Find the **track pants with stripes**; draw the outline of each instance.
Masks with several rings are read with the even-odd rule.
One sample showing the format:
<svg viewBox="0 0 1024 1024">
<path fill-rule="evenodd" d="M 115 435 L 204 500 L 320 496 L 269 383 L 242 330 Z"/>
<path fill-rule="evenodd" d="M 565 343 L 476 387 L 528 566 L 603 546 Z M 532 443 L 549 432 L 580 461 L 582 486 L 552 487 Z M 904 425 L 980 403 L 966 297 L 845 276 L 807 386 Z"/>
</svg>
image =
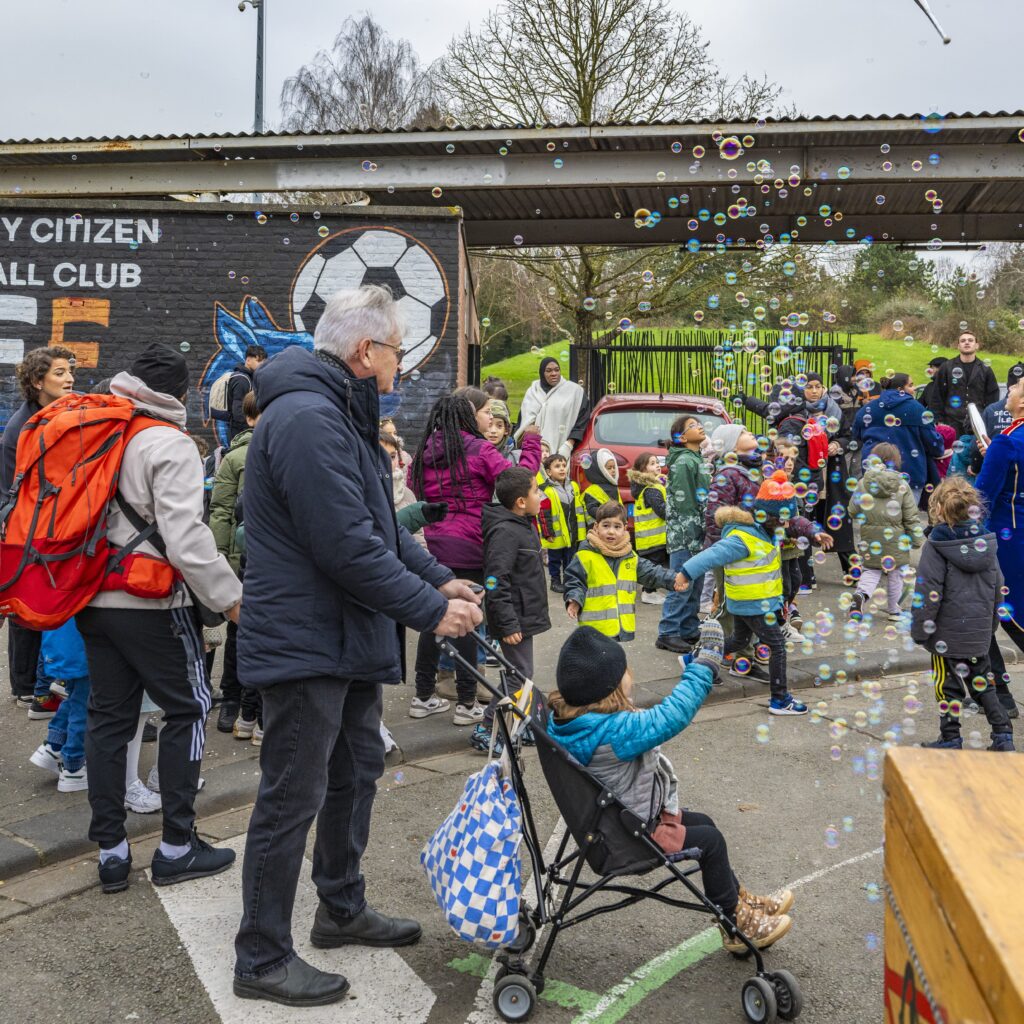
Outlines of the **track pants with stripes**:
<svg viewBox="0 0 1024 1024">
<path fill-rule="evenodd" d="M 998 734 L 1009 734 L 1012 730 L 1006 709 L 1001 702 L 992 682 L 989 678 L 990 662 L 988 655 L 971 658 L 944 656 L 932 652 L 932 674 L 936 699 L 941 705 L 949 703 L 956 712 L 956 702 L 963 703 L 969 696 L 982 707 L 988 721 L 993 739 Z M 940 711 L 940 733 L 943 740 L 959 738 L 961 734 L 961 714 Z M 979 690 L 976 681 L 982 679 L 986 681 L 985 687 Z"/>
<path fill-rule="evenodd" d="M 92 813 L 89 838 L 103 848 L 114 847 L 126 838 L 124 797 L 127 748 L 137 729 L 143 691 L 162 709 L 164 722 L 159 741 L 158 760 L 163 818 L 163 841 L 178 846 L 189 842 L 194 820 L 194 805 L 205 741 L 205 721 L 212 702 L 201 634 L 193 609 L 120 609 L 87 607 L 75 618 L 85 644 L 92 684 L 88 707 L 86 746 L 89 797 Z"/>
</svg>

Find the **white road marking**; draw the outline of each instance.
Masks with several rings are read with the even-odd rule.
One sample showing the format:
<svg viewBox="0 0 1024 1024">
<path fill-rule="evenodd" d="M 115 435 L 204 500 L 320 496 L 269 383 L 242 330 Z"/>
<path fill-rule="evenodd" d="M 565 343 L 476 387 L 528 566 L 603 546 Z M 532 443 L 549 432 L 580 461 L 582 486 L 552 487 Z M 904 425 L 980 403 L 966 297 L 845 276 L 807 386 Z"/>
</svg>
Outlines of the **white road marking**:
<svg viewBox="0 0 1024 1024">
<path fill-rule="evenodd" d="M 489 970 L 482 980 L 474 1001 L 474 1006 L 466 1020 L 466 1024 L 493 1024 L 501 1019 L 493 1008 L 493 993 L 494 979 L 499 965 L 496 957 L 491 963 Z M 560 817 L 551 836 L 542 852 L 542 861 L 545 866 L 549 865 L 554 858 L 566 830 L 565 820 Z M 532 903 L 536 898 L 535 887 L 528 872 L 530 863 L 528 855 L 523 851 L 524 862 L 523 897 Z M 534 951 L 540 948 L 546 930 L 546 926 L 538 931 Z"/>
<path fill-rule="evenodd" d="M 296 951 L 306 961 L 323 970 L 345 974 L 351 984 L 350 999 L 330 1006 L 297 1010 L 263 1001 L 241 1000 L 232 994 L 233 944 L 241 914 L 241 865 L 245 835 L 217 845 L 232 847 L 239 854 L 231 870 L 215 877 L 155 889 L 193 964 L 223 1024 L 294 1024 L 300 1015 L 302 1024 L 335 1024 L 346 1019 L 359 1024 L 424 1024 L 437 997 L 395 950 L 351 947 L 340 950 L 317 950 L 309 944 L 309 930 L 318 902 L 307 860 L 299 883 L 293 918 L 293 931 Z"/>
<path fill-rule="evenodd" d="M 844 867 L 868 860 L 881 854 L 884 848 L 879 847 L 873 850 L 860 854 L 838 863 L 821 869 L 793 882 L 788 884 L 788 888 L 793 889 L 808 884 Z"/>
</svg>

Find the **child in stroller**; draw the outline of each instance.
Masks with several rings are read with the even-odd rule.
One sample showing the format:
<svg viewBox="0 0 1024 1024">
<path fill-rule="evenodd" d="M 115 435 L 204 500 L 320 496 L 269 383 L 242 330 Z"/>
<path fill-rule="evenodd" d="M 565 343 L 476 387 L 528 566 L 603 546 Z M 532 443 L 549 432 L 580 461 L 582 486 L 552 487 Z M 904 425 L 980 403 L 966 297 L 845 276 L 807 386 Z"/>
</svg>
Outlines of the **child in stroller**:
<svg viewBox="0 0 1024 1024">
<path fill-rule="evenodd" d="M 656 706 L 640 711 L 631 702 L 633 683 L 623 646 L 586 626 L 574 631 L 561 649 L 556 672 L 557 690 L 548 696 L 548 733 L 644 822 L 656 823 L 651 838 L 666 853 L 677 853 L 687 847 L 701 850 L 699 861 L 705 893 L 759 949 L 768 947 L 785 935 L 791 926 L 792 891 L 785 889 L 763 897 L 751 893 L 738 882 L 730 866 L 725 839 L 709 816 L 680 808 L 677 779 L 669 760 L 658 748 L 686 728 L 711 689 L 722 662 L 724 640 L 718 620 L 708 619 L 702 624 L 699 652 L 687 665 L 673 692 Z M 723 946 L 733 954 L 747 950 L 741 940 L 722 929 Z"/>
</svg>

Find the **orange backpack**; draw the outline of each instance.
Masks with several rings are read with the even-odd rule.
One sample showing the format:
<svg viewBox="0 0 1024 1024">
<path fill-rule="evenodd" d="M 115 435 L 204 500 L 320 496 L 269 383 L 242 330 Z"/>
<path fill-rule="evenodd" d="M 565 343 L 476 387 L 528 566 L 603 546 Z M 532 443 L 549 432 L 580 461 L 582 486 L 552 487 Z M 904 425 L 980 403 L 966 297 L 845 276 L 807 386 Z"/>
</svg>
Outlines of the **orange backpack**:
<svg viewBox="0 0 1024 1024">
<path fill-rule="evenodd" d="M 6 503 L 0 511 L 0 614 L 28 628 L 45 631 L 58 628 L 89 603 L 100 590 L 122 590 L 142 598 L 169 597 L 181 575 L 165 560 L 136 552 L 135 547 L 156 536 L 156 524 L 150 524 L 120 550 L 107 540 L 107 508 L 117 493 L 120 465 L 128 441 L 146 427 L 172 425 L 141 413 L 129 399 L 111 395 L 71 394 L 46 406 L 28 420 L 19 437 L 14 480 Z"/>
</svg>

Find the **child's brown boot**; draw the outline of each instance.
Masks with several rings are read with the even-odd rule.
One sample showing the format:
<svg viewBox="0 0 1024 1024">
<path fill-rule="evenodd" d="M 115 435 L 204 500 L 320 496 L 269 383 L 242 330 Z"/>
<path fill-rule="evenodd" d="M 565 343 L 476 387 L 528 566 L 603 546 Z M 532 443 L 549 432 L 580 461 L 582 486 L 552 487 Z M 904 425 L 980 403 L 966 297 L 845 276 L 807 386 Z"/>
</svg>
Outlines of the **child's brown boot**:
<svg viewBox="0 0 1024 1024">
<path fill-rule="evenodd" d="M 791 890 L 783 888 L 764 896 L 753 894 L 741 885 L 739 891 L 739 902 L 745 903 L 754 908 L 759 908 L 769 915 L 773 916 L 788 913 L 795 901 Z"/>
<path fill-rule="evenodd" d="M 736 925 L 758 949 L 763 949 L 769 947 L 783 937 L 790 929 L 793 920 L 787 915 L 769 915 L 759 908 L 754 908 L 741 900 L 736 908 Z M 745 953 L 748 947 L 736 936 L 729 935 L 721 928 L 723 948 L 732 953 Z"/>
</svg>

